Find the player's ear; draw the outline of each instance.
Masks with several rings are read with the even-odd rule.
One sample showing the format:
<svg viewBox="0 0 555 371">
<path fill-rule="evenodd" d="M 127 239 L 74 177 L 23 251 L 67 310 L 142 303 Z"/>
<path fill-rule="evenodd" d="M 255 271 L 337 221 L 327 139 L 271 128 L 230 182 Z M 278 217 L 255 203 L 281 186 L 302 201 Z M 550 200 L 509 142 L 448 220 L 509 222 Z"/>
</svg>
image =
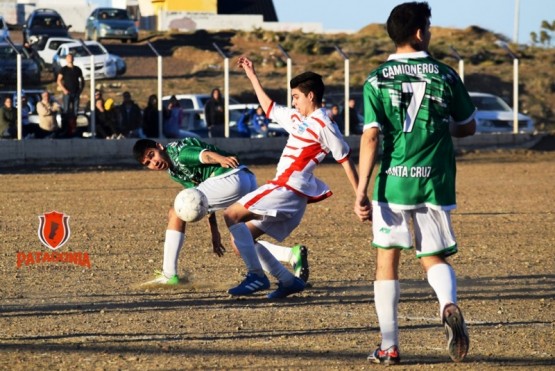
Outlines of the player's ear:
<svg viewBox="0 0 555 371">
<path fill-rule="evenodd" d="M 166 148 L 160 143 L 156 143 L 156 147 L 160 150 L 164 150 Z"/>
</svg>

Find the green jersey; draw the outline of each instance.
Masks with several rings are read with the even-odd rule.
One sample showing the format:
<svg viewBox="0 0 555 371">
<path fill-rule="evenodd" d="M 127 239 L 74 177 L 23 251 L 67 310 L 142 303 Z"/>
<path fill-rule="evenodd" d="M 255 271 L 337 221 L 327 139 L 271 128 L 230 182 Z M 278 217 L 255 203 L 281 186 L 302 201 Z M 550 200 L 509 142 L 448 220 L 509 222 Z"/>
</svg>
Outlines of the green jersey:
<svg viewBox="0 0 555 371">
<path fill-rule="evenodd" d="M 231 154 L 221 150 L 213 145 L 205 143 L 198 139 L 188 137 L 188 138 L 167 144 L 166 149 L 172 165 L 168 171 L 171 178 L 182 185 L 186 188 L 194 187 L 209 178 L 220 175 L 235 169 L 232 168 L 224 168 L 217 164 L 205 164 L 201 162 L 201 152 L 207 150 L 218 153 L 224 156 L 230 156 Z"/>
<path fill-rule="evenodd" d="M 461 80 L 452 68 L 433 59 L 425 51 L 406 54 L 395 54 L 390 56 L 387 62 L 371 72 L 363 88 L 365 119 L 365 126 L 378 126 L 383 134 L 383 153 L 380 169 L 375 181 L 373 200 L 393 208 L 412 209 L 424 206 L 448 210 L 456 207 L 455 186 L 456 165 L 454 149 L 449 128 L 451 119 L 457 124 L 465 124 L 473 119 L 475 108 Z"/>
</svg>

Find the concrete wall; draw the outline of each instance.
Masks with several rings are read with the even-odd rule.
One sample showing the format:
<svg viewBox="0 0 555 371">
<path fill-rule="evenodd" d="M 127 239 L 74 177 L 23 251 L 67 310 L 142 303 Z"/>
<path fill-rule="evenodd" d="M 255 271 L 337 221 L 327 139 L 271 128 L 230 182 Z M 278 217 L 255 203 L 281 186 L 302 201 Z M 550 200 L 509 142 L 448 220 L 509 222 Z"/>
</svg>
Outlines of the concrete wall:
<svg viewBox="0 0 555 371">
<path fill-rule="evenodd" d="M 0 140 L 0 172 L 8 172 L 20 169 L 28 169 L 55 166 L 126 166 L 137 165 L 132 156 L 132 150 L 135 140 L 128 139 L 120 140 L 80 139 L 71 139 L 49 140 Z M 287 138 L 278 137 L 262 139 L 222 138 L 205 140 L 229 152 L 236 153 L 245 164 L 277 163 Z M 517 134 L 506 134 L 494 135 L 486 134 L 455 140 L 455 146 L 457 150 L 473 150 L 477 149 L 488 150 L 503 148 L 530 148 L 544 136 L 539 135 Z M 352 136 L 347 138 L 355 159 L 358 155 L 360 142 L 360 136 Z"/>
</svg>

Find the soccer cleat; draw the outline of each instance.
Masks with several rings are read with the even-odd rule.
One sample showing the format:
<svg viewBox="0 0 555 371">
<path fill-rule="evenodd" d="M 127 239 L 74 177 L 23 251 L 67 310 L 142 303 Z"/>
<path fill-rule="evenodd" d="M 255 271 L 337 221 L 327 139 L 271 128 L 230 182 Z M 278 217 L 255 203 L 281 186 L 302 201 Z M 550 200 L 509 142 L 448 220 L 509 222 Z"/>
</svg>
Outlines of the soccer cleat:
<svg viewBox="0 0 555 371">
<path fill-rule="evenodd" d="M 394 345 L 383 351 L 380 346 L 371 354 L 366 358 L 376 364 L 392 365 L 400 364 L 400 356 L 398 348 L 396 345 Z"/>
<path fill-rule="evenodd" d="M 300 292 L 305 289 L 305 282 L 301 278 L 295 277 L 292 285 L 288 286 L 284 286 L 282 282 L 278 282 L 278 288 L 266 296 L 270 299 L 277 299 L 284 298 L 292 294 Z"/>
<path fill-rule="evenodd" d="M 270 281 L 265 275 L 261 277 L 253 273 L 247 273 L 245 278 L 239 285 L 228 290 L 228 294 L 235 296 L 243 296 L 250 295 L 258 291 L 265 290 L 270 287 Z"/>
<path fill-rule="evenodd" d="M 179 284 L 179 278 L 176 274 L 171 277 L 167 277 L 160 271 L 155 271 L 155 278 L 142 284 L 142 285 L 146 286 L 147 285 L 175 285 Z"/>
<path fill-rule="evenodd" d="M 308 251 L 306 247 L 302 245 L 296 244 L 292 249 L 292 253 L 293 259 L 292 266 L 294 271 L 294 275 L 302 280 L 306 283 L 309 277 L 309 269 L 307 257 Z"/>
<path fill-rule="evenodd" d="M 451 358 L 454 362 L 461 362 L 467 354 L 469 347 L 469 337 L 462 313 L 457 305 L 450 303 L 445 306 L 443 312 L 443 323 L 445 327 L 445 332 L 448 340 L 447 349 Z"/>
</svg>

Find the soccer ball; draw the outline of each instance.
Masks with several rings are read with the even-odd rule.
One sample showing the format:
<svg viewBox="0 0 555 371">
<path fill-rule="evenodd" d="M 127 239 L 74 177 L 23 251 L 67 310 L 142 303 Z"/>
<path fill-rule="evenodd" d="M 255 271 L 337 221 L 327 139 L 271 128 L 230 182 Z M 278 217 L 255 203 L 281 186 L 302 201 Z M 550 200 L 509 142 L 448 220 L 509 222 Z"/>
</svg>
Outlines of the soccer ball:
<svg viewBox="0 0 555 371">
<path fill-rule="evenodd" d="M 196 222 L 202 219 L 208 212 L 209 207 L 207 198 L 205 194 L 195 188 L 188 188 L 179 192 L 174 201 L 174 208 L 177 215 L 180 219 L 186 222 Z"/>
</svg>

